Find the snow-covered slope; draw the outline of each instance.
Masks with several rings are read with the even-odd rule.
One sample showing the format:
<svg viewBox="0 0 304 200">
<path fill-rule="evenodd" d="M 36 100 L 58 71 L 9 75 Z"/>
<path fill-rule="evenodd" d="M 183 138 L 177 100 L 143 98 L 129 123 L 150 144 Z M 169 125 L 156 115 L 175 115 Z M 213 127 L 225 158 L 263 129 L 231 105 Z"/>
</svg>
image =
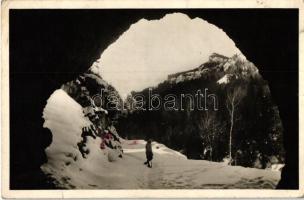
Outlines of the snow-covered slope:
<svg viewBox="0 0 304 200">
<path fill-rule="evenodd" d="M 229 78 L 230 78 L 229 74 L 224 75 L 221 79 L 220 79 L 216 82 L 219 84 L 225 84 L 229 83 Z"/>
<path fill-rule="evenodd" d="M 123 158 L 118 158 L 113 162 L 108 162 L 108 156 L 116 153 L 110 149 L 99 149 L 101 139 L 88 137 L 88 148 L 90 152 L 87 158 L 82 158 L 77 146 L 77 144 L 81 139 L 81 127 L 90 125 L 90 121 L 83 116 L 81 106 L 70 97 L 62 90 L 57 90 L 50 97 L 44 110 L 43 116 L 45 120 L 44 127 L 51 129 L 53 136 L 53 140 L 51 145 L 45 150 L 48 157 L 48 162 L 41 167 L 44 172 L 53 177 L 56 181 L 57 186 L 65 188 L 90 189 L 127 189 L 150 188 L 168 189 L 179 188 L 189 189 L 192 188 L 274 188 L 280 177 L 280 172 L 276 172 L 268 170 L 253 169 L 236 166 L 228 166 L 223 163 L 218 163 L 200 160 L 189 160 L 183 155 L 156 142 L 151 143 L 154 154 L 153 167 L 149 168 L 144 165 L 145 159 L 144 147 L 146 142 L 143 140 L 122 140 L 124 152 Z"/>
</svg>

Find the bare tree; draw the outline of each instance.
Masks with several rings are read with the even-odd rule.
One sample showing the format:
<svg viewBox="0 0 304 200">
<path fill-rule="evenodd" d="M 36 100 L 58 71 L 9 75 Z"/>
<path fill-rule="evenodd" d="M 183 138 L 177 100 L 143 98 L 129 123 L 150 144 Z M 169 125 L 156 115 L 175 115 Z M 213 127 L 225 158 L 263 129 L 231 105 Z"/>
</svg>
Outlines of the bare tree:
<svg viewBox="0 0 304 200">
<path fill-rule="evenodd" d="M 245 95 L 246 94 L 244 89 L 243 88 L 238 86 L 239 87 L 235 87 L 230 90 L 228 90 L 226 104 L 227 109 L 229 114 L 230 120 L 229 140 L 229 160 L 230 160 L 229 164 L 231 164 L 232 160 L 232 136 L 234 125 L 235 120 L 236 122 L 236 112 L 240 103 Z"/>
<path fill-rule="evenodd" d="M 211 150 L 210 151 L 210 158 L 212 161 L 213 145 L 216 133 L 215 126 L 216 126 L 215 123 L 215 113 L 210 111 L 206 111 L 204 115 L 200 120 L 198 124 L 198 128 L 200 129 L 200 136 L 204 143 L 204 145 L 208 146 L 205 149 Z"/>
<path fill-rule="evenodd" d="M 133 113 L 134 109 L 135 111 L 134 107 L 136 103 L 136 101 L 130 93 L 126 98 L 124 102 L 124 110 L 125 108 L 128 112 L 129 113 Z"/>
</svg>

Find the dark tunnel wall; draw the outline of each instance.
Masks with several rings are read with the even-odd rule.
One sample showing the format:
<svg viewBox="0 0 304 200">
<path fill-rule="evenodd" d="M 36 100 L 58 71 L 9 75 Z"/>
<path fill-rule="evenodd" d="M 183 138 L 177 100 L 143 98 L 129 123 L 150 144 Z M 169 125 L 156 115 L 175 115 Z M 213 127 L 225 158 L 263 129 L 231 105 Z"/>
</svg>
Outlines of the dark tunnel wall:
<svg viewBox="0 0 304 200">
<path fill-rule="evenodd" d="M 284 128 L 284 140 L 287 153 L 286 166 L 283 171 L 281 181 L 278 187 L 293 189 L 298 188 L 298 63 L 298 9 L 270 9 L 256 10 L 252 9 L 230 10 L 223 9 L 205 10 L 194 9 L 182 10 L 142 10 L 10 10 L 10 98 L 10 189 L 29 189 L 50 188 L 40 170 L 40 165 L 46 161 L 44 150 L 51 142 L 51 133 L 42 127 L 43 123 L 42 112 L 48 98 L 54 90 L 60 87 L 64 83 L 74 78 L 80 73 L 85 71 L 100 55 L 105 48 L 110 44 L 133 23 L 142 18 L 155 19 L 162 17 L 167 13 L 180 12 L 187 14 L 192 18 L 200 17 L 224 30 L 246 57 L 258 67 L 262 75 L 269 83 L 272 95 L 279 108 Z"/>
</svg>

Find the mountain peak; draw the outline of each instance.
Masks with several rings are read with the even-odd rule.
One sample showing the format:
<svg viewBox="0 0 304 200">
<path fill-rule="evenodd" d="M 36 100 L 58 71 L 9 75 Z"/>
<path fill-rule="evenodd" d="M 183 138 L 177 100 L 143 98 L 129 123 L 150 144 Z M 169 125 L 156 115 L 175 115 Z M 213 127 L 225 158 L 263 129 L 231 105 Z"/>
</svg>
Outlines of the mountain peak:
<svg viewBox="0 0 304 200">
<path fill-rule="evenodd" d="M 214 62 L 220 62 L 227 61 L 229 58 L 223 55 L 216 53 L 212 53 L 209 57 L 209 61 Z"/>
</svg>

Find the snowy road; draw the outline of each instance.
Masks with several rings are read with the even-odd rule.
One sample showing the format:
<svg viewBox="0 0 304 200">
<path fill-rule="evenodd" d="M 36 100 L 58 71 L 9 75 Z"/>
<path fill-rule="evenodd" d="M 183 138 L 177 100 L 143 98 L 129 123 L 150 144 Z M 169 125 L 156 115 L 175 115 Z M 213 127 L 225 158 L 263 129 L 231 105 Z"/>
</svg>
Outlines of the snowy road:
<svg viewBox="0 0 304 200">
<path fill-rule="evenodd" d="M 216 188 L 274 188 L 280 177 L 280 173 L 267 170 L 263 170 L 247 168 L 236 166 L 228 166 L 222 163 L 218 163 L 199 160 L 187 160 L 184 156 L 176 154 L 174 151 L 160 144 L 154 143 L 153 147 L 154 153 L 153 168 L 151 169 L 142 164 L 145 159 L 144 148 L 145 141 L 140 141 L 141 144 L 133 145 L 133 151 L 127 151 L 124 160 L 129 160 L 126 164 L 131 162 L 135 165 L 133 169 L 140 170 L 137 172 L 142 172 L 142 180 L 140 181 L 147 184 L 140 184 L 141 188 L 162 189 L 174 189 L 172 188 L 189 189 Z M 124 148 L 129 148 L 130 141 L 124 143 Z"/>
</svg>

